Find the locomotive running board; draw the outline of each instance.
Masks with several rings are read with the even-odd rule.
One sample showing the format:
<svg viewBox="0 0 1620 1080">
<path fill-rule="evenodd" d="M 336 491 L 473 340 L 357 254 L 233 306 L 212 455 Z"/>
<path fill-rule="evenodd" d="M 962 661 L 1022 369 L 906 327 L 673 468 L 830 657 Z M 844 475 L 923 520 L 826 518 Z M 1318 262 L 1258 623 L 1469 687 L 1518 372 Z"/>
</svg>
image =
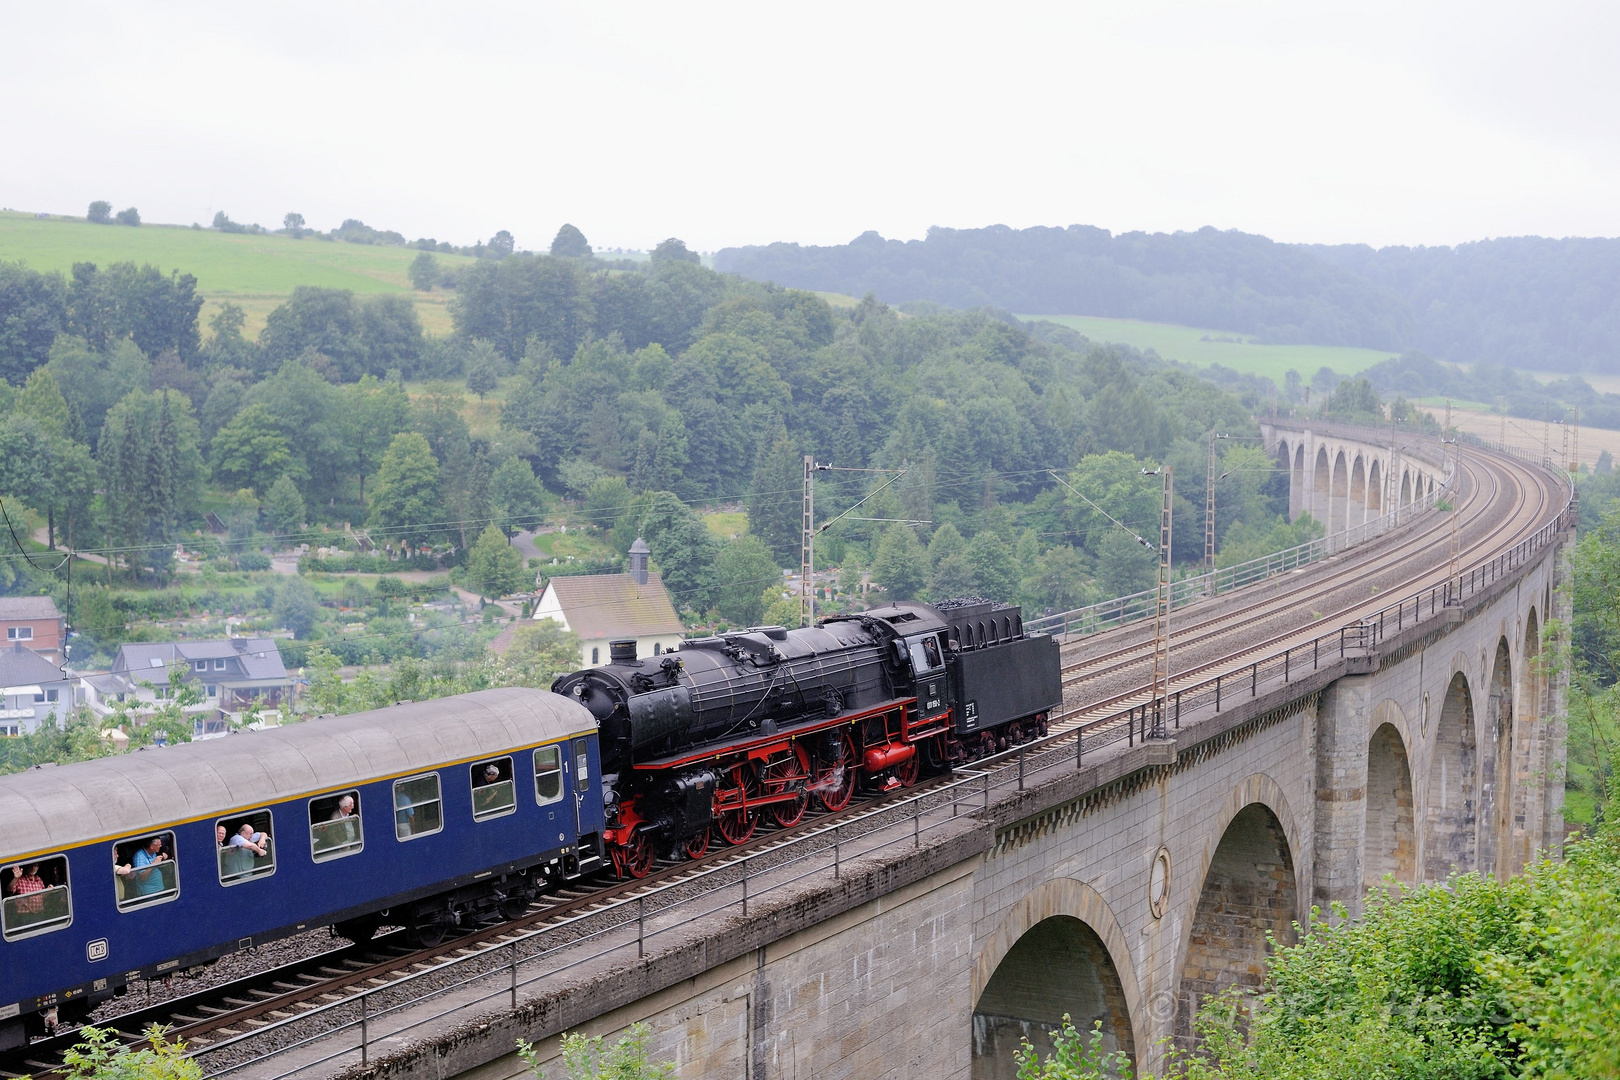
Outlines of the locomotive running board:
<svg viewBox="0 0 1620 1080">
<path fill-rule="evenodd" d="M 831 718 L 822 717 L 779 728 L 774 734 L 760 735 L 743 742 L 733 743 L 711 743 L 706 748 L 693 750 L 679 755 L 637 763 L 632 767 L 639 771 L 652 771 L 673 768 L 721 757 L 730 757 L 791 740 L 857 723 L 863 720 L 898 708 L 915 706 L 917 698 L 891 699 L 877 706 Z"/>
</svg>

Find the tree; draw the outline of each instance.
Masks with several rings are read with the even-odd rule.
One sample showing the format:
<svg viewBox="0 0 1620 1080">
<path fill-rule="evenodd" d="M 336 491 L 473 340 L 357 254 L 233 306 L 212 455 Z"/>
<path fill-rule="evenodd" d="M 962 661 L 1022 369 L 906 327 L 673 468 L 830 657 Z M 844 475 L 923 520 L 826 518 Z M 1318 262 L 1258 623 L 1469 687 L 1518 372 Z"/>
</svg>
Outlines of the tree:
<svg viewBox="0 0 1620 1080">
<path fill-rule="evenodd" d="M 499 387 L 499 354 L 491 356 L 477 356 L 469 366 L 467 378 L 467 388 L 483 399 L 487 393 Z"/>
<path fill-rule="evenodd" d="M 558 677 L 578 669 L 581 661 L 581 642 L 578 636 L 553 619 L 538 619 L 525 622 L 515 631 L 512 642 L 502 660 L 505 671 L 500 677 L 503 685 L 532 686 L 548 686 Z"/>
<path fill-rule="evenodd" d="M 348 467 L 358 479 L 360 507 L 364 511 L 366 477 L 372 473 L 395 435 L 405 430 L 410 424 L 410 401 L 402 386 L 392 381 L 381 381 L 370 374 L 338 393 L 338 404 L 342 411 L 334 434 Z"/>
<path fill-rule="evenodd" d="M 67 437 L 71 421 L 68 403 L 55 379 L 48 370 L 38 369 L 29 374 L 22 391 L 16 398 L 15 409 L 18 413 L 31 417 L 53 436 Z"/>
<path fill-rule="evenodd" d="M 301 529 L 305 520 L 306 508 L 303 498 L 291 476 L 284 472 L 271 485 L 265 497 L 264 511 L 273 529 L 283 535 L 295 533 Z"/>
<path fill-rule="evenodd" d="M 668 238 L 657 245 L 650 257 L 651 263 L 655 268 L 666 262 L 680 262 L 701 265 L 701 257 L 696 253 L 688 250 L 684 242 L 676 238 Z"/>
<path fill-rule="evenodd" d="M 101 224 L 110 224 L 112 220 L 112 207 L 109 202 L 102 200 L 96 200 L 89 204 L 87 219 L 88 223 Z"/>
<path fill-rule="evenodd" d="M 497 232 L 490 240 L 488 244 L 488 249 L 495 258 L 504 258 L 512 254 L 515 248 L 515 242 L 511 233 L 504 229 Z"/>
<path fill-rule="evenodd" d="M 1156 580 L 1156 553 L 1140 544 L 1130 536 L 1117 529 L 1110 529 L 1099 544 L 1097 581 L 1107 599 L 1133 594 L 1153 587 Z"/>
<path fill-rule="evenodd" d="M 409 267 L 408 274 L 414 288 L 419 291 L 429 292 L 441 281 L 441 273 L 438 261 L 430 252 L 423 251 L 415 257 Z"/>
<path fill-rule="evenodd" d="M 952 556 L 960 556 L 966 547 L 966 542 L 955 525 L 950 522 L 945 522 L 936 529 L 927 547 L 927 556 L 931 567 L 937 567 L 944 560 Z M 947 595 L 935 593 L 936 597 Z"/>
<path fill-rule="evenodd" d="M 439 532 L 443 514 L 439 488 L 440 471 L 426 437 L 412 430 L 393 437 L 379 467 L 367 523 L 369 528 L 379 530 L 386 541 L 397 541 L 414 547 L 427 545 Z"/>
<path fill-rule="evenodd" d="M 301 285 L 294 288 L 288 301 L 271 311 L 260 337 L 266 362 L 272 369 L 312 351 L 330 359 L 344 381 L 353 381 L 367 371 L 369 356 L 363 339 L 359 309 L 352 291 Z"/>
<path fill-rule="evenodd" d="M 301 577 L 284 577 L 277 585 L 271 613 L 274 624 L 292 632 L 296 639 L 306 639 L 314 627 L 318 605 L 313 590 Z"/>
<path fill-rule="evenodd" d="M 210 447 L 211 467 L 216 480 L 231 489 L 250 488 L 259 493 L 267 492 L 276 480 L 298 465 L 293 455 L 290 443 L 277 420 L 263 404 L 253 404 L 243 409 L 215 434 Z"/>
<path fill-rule="evenodd" d="M 83 338 L 92 350 L 105 351 L 118 342 L 130 338 L 147 357 L 154 358 L 172 349 L 183 363 L 191 363 L 200 345 L 198 316 L 203 303 L 194 276 L 173 271 L 166 276 L 155 266 L 122 261 L 101 269 L 89 262 L 74 263 L 67 291 L 67 331 Z"/>
<path fill-rule="evenodd" d="M 563 224 L 550 245 L 550 255 L 562 257 L 584 258 L 593 256 L 592 249 L 583 233 L 572 224 Z"/>
<path fill-rule="evenodd" d="M 560 1055 L 569 1080 L 666 1080 L 676 1074 L 673 1063 L 654 1063 L 648 1045 L 653 1031 L 645 1022 L 632 1025 L 614 1044 L 604 1049 L 604 1037 L 586 1037 L 577 1033 L 565 1035 L 562 1040 Z M 529 1042 L 520 1039 L 517 1043 L 518 1055 L 529 1065 L 537 1080 L 545 1080 L 538 1056 Z"/>
<path fill-rule="evenodd" d="M 527 461 L 514 455 L 505 459 L 494 469 L 489 482 L 489 498 L 491 517 L 508 535 L 537 526 L 545 507 L 545 492 Z"/>
<path fill-rule="evenodd" d="M 712 573 L 714 584 L 710 591 L 713 606 L 718 609 L 722 617 L 735 625 L 749 626 L 760 624 L 764 610 L 762 591 L 769 585 L 779 590 L 782 577 L 781 568 L 767 547 L 757 536 L 746 534 L 726 542 L 715 560 Z"/>
<path fill-rule="evenodd" d="M 78 1030 L 78 1042 L 64 1053 L 63 1072 L 70 1080 L 200 1080 L 203 1070 L 196 1060 L 185 1055 L 186 1043 L 165 1040 L 165 1028 L 155 1023 L 145 1030 L 146 1047 L 134 1049 L 120 1043 L 112 1028 L 99 1028 L 87 1025 Z"/>
<path fill-rule="evenodd" d="M 466 581 L 470 590 L 487 599 L 495 599 L 520 590 L 533 583 L 532 575 L 526 572 L 521 554 L 511 546 L 506 536 L 493 522 L 480 535 L 468 553 Z"/>
<path fill-rule="evenodd" d="M 28 269 L 20 262 L 0 262 L 0 378 L 13 385 L 20 385 L 30 372 L 48 361 L 53 342 L 66 323 L 66 284 L 60 274 L 44 275 Z"/>
<path fill-rule="evenodd" d="M 1087 598 L 1087 578 L 1084 561 L 1075 549 L 1067 545 L 1058 545 L 1036 558 L 1034 572 L 1023 584 L 1023 595 L 1033 601 L 1032 607 L 1057 611 L 1068 611 L 1082 606 Z"/>
<path fill-rule="evenodd" d="M 803 464 L 801 455 L 784 427 L 779 422 L 771 438 L 761 440 L 759 452 L 756 458 L 748 503 L 748 530 L 763 542 L 780 566 L 792 565 L 797 562 L 802 545 Z"/>
<path fill-rule="evenodd" d="M 137 567 L 143 559 L 164 573 L 179 527 L 197 518 L 204 469 L 200 446 L 200 430 L 185 396 L 170 390 L 129 393 L 108 411 L 96 449 L 109 532 L 118 545 L 141 553 L 124 556 Z"/>
<path fill-rule="evenodd" d="M 137 208 L 133 207 L 129 207 L 118 212 L 115 217 L 115 222 L 120 225 L 133 226 L 140 226 L 141 220 Z"/>
<path fill-rule="evenodd" d="M 1071 525 L 1084 547 L 1098 553 L 1105 537 L 1119 528 L 1094 508 L 1094 503 L 1133 531 L 1144 535 L 1157 526 L 1161 493 L 1157 479 L 1143 476 L 1143 468 L 1152 466 L 1115 449 L 1105 453 L 1085 455 L 1070 472 L 1067 482 L 1081 494 L 1067 493 Z"/>
<path fill-rule="evenodd" d="M 703 610 L 713 604 L 711 569 L 718 550 L 718 540 L 698 515 L 670 491 L 654 492 L 635 516 L 634 523 L 639 523 L 640 533 L 647 543 L 673 601 L 682 609 Z"/>
<path fill-rule="evenodd" d="M 914 599 L 920 594 L 927 577 L 926 553 L 909 526 L 901 524 L 891 525 L 878 544 L 871 571 L 873 580 L 882 585 L 891 599 L 900 600 Z"/>
<path fill-rule="evenodd" d="M 283 222 L 284 228 L 291 232 L 296 236 L 300 235 L 305 225 L 305 220 L 302 214 L 294 212 L 289 212 L 284 217 Z"/>
<path fill-rule="evenodd" d="M 1001 602 L 1011 602 L 1016 598 L 1018 577 L 1012 550 L 997 532 L 986 528 L 975 535 L 963 552 L 963 558 L 972 574 L 977 595 Z"/>
</svg>

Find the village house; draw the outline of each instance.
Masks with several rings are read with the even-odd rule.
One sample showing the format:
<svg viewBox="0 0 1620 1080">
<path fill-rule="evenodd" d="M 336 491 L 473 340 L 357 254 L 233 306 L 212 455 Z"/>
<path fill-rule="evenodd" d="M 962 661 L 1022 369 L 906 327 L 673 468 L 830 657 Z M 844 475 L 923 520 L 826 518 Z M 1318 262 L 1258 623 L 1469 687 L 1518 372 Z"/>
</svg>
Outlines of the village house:
<svg viewBox="0 0 1620 1080">
<path fill-rule="evenodd" d="M 226 730 L 226 716 L 237 717 L 255 703 L 273 714 L 290 701 L 292 683 L 274 638 L 233 637 L 226 640 L 128 643 L 119 647 L 111 672 L 81 676 L 80 684 L 84 703 L 99 715 L 110 715 L 122 701 L 136 717 L 154 711 L 161 702 L 175 699 L 176 683 L 185 680 L 199 685 L 203 700 L 186 711 L 197 719 L 197 735 L 214 734 Z"/>
<path fill-rule="evenodd" d="M 0 735 L 13 736 L 35 732 L 51 716 L 62 722 L 73 705 L 73 681 L 47 658 L 19 644 L 13 644 L 0 650 Z"/>
<path fill-rule="evenodd" d="M 677 649 L 685 631 L 658 574 L 648 571 L 649 548 L 639 537 L 630 548 L 628 574 L 560 576 L 549 579 L 534 612 L 533 619 L 552 619 L 581 638 L 581 667 L 595 667 L 609 662 L 609 641 L 634 638 L 639 658 Z"/>
<path fill-rule="evenodd" d="M 3 644 L 7 649 L 16 644 L 29 649 L 56 665 L 65 661 L 63 652 L 64 620 L 50 596 L 10 596 L 0 598 L 0 629 L 3 633 Z"/>
</svg>

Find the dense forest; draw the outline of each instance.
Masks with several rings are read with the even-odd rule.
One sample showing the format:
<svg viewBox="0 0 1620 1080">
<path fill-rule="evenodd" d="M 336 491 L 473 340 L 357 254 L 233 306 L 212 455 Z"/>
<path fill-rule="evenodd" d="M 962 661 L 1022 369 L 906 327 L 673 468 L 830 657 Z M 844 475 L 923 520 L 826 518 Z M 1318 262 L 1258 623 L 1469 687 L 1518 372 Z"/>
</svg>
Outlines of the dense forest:
<svg viewBox="0 0 1620 1080">
<path fill-rule="evenodd" d="M 450 336 L 425 336 L 408 298 L 300 286 L 250 340 L 241 310 L 227 304 L 199 328 L 202 300 L 190 275 L 130 264 L 77 267 L 66 277 L 1 264 L 0 497 L 36 514 L 49 543 L 106 556 L 78 588 L 79 606 L 95 603 L 98 586 L 163 587 L 173 582 L 175 545 L 201 545 L 204 514 L 226 527 L 238 566 L 260 549 L 345 542 L 344 525 L 364 528 L 383 566 L 456 567 L 469 588 L 497 597 L 533 582 L 502 539 L 543 524 L 583 526 L 608 554 L 546 572 L 605 571 L 638 534 L 645 537 L 680 609 L 695 623 L 758 623 L 781 598 L 781 568 L 797 565 L 802 454 L 835 466 L 816 482 L 820 519 L 851 513 L 818 540 L 818 565 L 841 569 L 828 604 L 853 603 L 864 578 L 896 598 L 983 594 L 1053 611 L 1136 590 L 1152 579 L 1153 555 L 1133 536 L 1156 523 L 1159 482 L 1142 471 L 1167 462 L 1177 471 L 1175 564 L 1190 568 L 1202 558 L 1205 434 L 1223 431 L 1219 559 L 1232 562 L 1310 538 L 1315 523 L 1285 523 L 1286 484 L 1254 439 L 1258 393 L 1225 391 L 1158 359 L 984 311 L 908 315 L 873 299 L 839 310 L 815 295 L 708 270 L 677 239 L 664 242 L 645 263 L 603 262 L 565 231 L 558 255 L 488 254 L 454 277 Z M 0 561 L 0 588 L 62 591 L 61 572 L 13 553 Z M 709 528 L 700 512 L 726 505 L 748 511 L 740 536 Z M 1377 406 L 1361 382 L 1335 395 L 1346 411 Z M 276 592 L 284 623 L 303 636 L 312 624 Z M 443 285 L 423 263 L 426 288 Z M 1126 523 L 1115 528 L 1091 503 Z"/>
<path fill-rule="evenodd" d="M 1139 319 L 1242 332 L 1264 342 L 1345 345 L 1423 353 L 1457 363 L 1487 362 L 1520 369 L 1620 373 L 1620 240 L 1509 238 L 1433 248 L 1291 245 L 1235 231 L 1112 234 L 1104 229 L 1075 225 L 1064 228 L 931 229 L 925 240 L 902 242 L 867 232 L 847 245 L 816 247 L 785 243 L 722 250 L 714 261 L 723 270 L 796 288 L 875 296 L 891 305 L 923 300 L 961 309 L 987 305 L 1030 314 L 1073 314 Z"/>
</svg>

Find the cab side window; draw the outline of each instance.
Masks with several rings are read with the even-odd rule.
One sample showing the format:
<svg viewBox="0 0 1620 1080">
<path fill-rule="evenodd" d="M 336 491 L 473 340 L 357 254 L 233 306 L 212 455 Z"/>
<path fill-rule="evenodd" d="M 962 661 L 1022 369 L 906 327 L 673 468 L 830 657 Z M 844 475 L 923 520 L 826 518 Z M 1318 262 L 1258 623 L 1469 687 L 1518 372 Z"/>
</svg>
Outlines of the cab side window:
<svg viewBox="0 0 1620 1080">
<path fill-rule="evenodd" d="M 178 871 L 173 832 L 167 831 L 116 842 L 113 846 L 113 869 L 118 910 L 125 911 L 166 902 L 177 898 L 179 890 Z"/>
<path fill-rule="evenodd" d="M 312 858 L 316 863 L 358 853 L 363 847 L 360 794 L 357 789 L 334 795 L 311 799 L 309 803 L 310 833 Z"/>
<path fill-rule="evenodd" d="M 443 828 L 442 808 L 439 777 L 434 773 L 394 782 L 393 790 L 397 840 L 405 841 L 436 833 Z"/>
<path fill-rule="evenodd" d="M 235 885 L 257 877 L 273 874 L 275 869 L 275 855 L 272 833 L 272 816 L 267 808 L 216 820 L 215 832 L 220 884 Z"/>
<path fill-rule="evenodd" d="M 563 793 L 561 749 L 557 744 L 538 748 L 534 752 L 535 785 L 537 802 L 541 805 L 553 803 L 561 799 Z"/>
<path fill-rule="evenodd" d="M 515 787 L 513 779 L 513 763 L 511 757 L 503 757 L 473 764 L 470 768 L 473 815 L 475 822 L 516 812 Z"/>
<path fill-rule="evenodd" d="M 72 917 L 67 858 L 61 855 L 52 855 L 9 866 L 0 872 L 0 893 L 4 894 L 0 906 L 0 924 L 5 941 L 11 941 L 71 925 Z"/>
</svg>

